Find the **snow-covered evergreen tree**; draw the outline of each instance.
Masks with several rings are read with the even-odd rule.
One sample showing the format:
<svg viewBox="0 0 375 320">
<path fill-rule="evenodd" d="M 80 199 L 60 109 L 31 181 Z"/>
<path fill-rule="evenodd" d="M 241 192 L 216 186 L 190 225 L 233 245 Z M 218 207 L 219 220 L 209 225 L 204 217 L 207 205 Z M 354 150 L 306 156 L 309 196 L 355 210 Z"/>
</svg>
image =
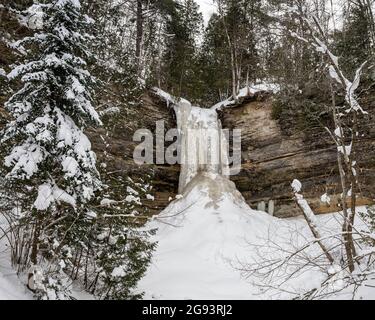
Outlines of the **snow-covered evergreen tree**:
<svg viewBox="0 0 375 320">
<path fill-rule="evenodd" d="M 89 277 L 87 288 L 100 299 L 112 300 L 137 299 L 142 297 L 141 292 L 134 292 L 139 280 L 145 273 L 150 263 L 151 257 L 155 244 L 150 242 L 149 236 L 155 231 L 142 226 L 148 220 L 149 210 L 144 204 L 144 200 L 154 198 L 151 194 L 152 188 L 148 182 L 152 178 L 147 174 L 142 177 L 125 178 L 120 176 L 115 178 L 103 170 L 103 180 L 109 184 L 104 186 L 105 195 L 96 211 L 96 226 L 93 230 L 92 239 L 90 244 L 94 252 L 94 272 Z"/>
<path fill-rule="evenodd" d="M 90 89 L 93 80 L 86 66 L 85 59 L 90 58 L 86 47 L 89 37 L 85 32 L 92 20 L 81 12 L 80 0 L 56 0 L 32 5 L 43 13 L 42 23 L 34 35 L 17 42 L 16 46 L 25 53 L 24 62 L 13 69 L 7 77 L 11 79 L 20 79 L 23 84 L 22 88 L 8 100 L 5 106 L 13 119 L 2 132 L 1 141 L 8 153 L 5 159 L 5 166 L 8 170 L 6 177 L 10 189 L 20 195 L 22 211 L 21 219 L 30 243 L 29 249 L 22 260 L 26 269 L 31 263 L 34 267 L 41 263 L 41 251 L 44 258 L 55 258 L 61 255 L 66 235 L 72 224 L 80 219 L 85 204 L 92 199 L 95 191 L 99 189 L 101 184 L 96 166 L 96 158 L 90 143 L 83 130 L 89 126 L 102 124 L 91 102 Z M 63 267 L 51 267 L 50 272 L 60 272 Z M 35 284 L 35 274 L 29 273 L 30 281 Z M 51 277 L 47 282 L 43 280 L 45 285 L 51 284 Z M 57 287 L 54 279 L 52 287 Z M 51 244 L 52 237 L 55 242 Z"/>
</svg>

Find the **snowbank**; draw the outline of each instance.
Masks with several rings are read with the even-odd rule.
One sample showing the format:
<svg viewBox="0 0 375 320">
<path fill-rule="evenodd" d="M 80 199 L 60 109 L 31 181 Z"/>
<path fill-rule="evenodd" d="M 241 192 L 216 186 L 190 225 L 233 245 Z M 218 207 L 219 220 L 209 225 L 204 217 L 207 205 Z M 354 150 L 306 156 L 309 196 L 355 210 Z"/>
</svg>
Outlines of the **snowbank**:
<svg viewBox="0 0 375 320">
<path fill-rule="evenodd" d="M 258 92 L 264 91 L 276 93 L 280 91 L 280 86 L 276 84 L 260 83 L 262 84 L 251 85 L 247 87 L 241 89 L 238 95 L 238 98 L 242 98 L 254 94 Z M 231 97 L 227 99 L 218 103 L 211 107 L 211 109 L 215 110 L 232 105 L 236 102 Z"/>
<path fill-rule="evenodd" d="M 251 275 L 247 275 L 240 270 L 244 265 L 268 258 L 281 256 L 285 254 L 281 249 L 292 252 L 313 238 L 312 234 L 303 218 L 279 219 L 249 208 L 232 182 L 221 176 L 208 173 L 200 173 L 190 182 L 181 198 L 176 200 L 151 223 L 151 227 L 159 228 L 154 240 L 159 243 L 153 258 L 153 262 L 146 275 L 139 284 L 139 289 L 145 292 L 145 299 L 173 299 L 177 300 L 196 299 L 290 299 L 296 296 L 287 292 L 279 292 L 275 290 L 264 291 L 258 285 L 264 285 L 263 280 Z M 296 292 L 317 287 L 325 279 L 325 275 L 318 269 L 309 268 L 286 282 L 282 288 Z M 340 231 L 340 223 L 341 214 L 318 215 L 323 235 L 334 234 Z M 356 298 L 375 299 L 375 290 L 362 288 L 357 293 Z M 275 287 L 286 278 L 291 271 L 290 266 L 287 271 L 281 268 L 274 280 Z M 334 297 L 338 299 L 351 299 L 352 295 L 347 289 Z M 309 251 L 313 255 L 320 254 L 318 245 L 313 245 Z"/>
<path fill-rule="evenodd" d="M 256 239 L 271 221 L 271 217 L 264 213 L 251 210 L 245 203 L 241 195 L 236 189 L 233 183 L 219 175 L 203 173 L 195 177 L 188 185 L 181 199 L 174 202 L 152 222 L 152 227 L 160 228 L 154 240 L 158 241 L 158 247 L 151 266 L 145 278 L 141 280 L 140 289 L 146 291 L 146 298 L 163 299 L 245 299 L 252 298 L 251 285 L 246 281 L 242 279 L 240 274 L 231 267 L 232 260 L 247 253 L 247 242 Z"/>
<path fill-rule="evenodd" d="M 26 286 L 22 285 L 16 274 L 12 268 L 4 265 L 5 260 L 0 258 L 0 300 L 29 300 L 33 298 L 26 290 Z"/>
</svg>

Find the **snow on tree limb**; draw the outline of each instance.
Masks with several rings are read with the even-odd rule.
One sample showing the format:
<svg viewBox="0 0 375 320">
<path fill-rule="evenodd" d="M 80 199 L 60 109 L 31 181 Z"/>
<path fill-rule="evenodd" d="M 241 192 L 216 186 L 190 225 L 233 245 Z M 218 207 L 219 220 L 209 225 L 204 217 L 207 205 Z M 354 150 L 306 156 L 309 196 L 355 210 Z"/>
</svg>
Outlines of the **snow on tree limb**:
<svg viewBox="0 0 375 320">
<path fill-rule="evenodd" d="M 41 211 L 48 210 L 51 205 L 62 202 L 71 205 L 74 209 L 76 205 L 76 200 L 70 195 L 68 193 L 61 189 L 55 184 L 50 183 L 46 183 L 39 186 L 38 190 L 38 194 L 37 198 L 34 203 L 34 206 L 36 209 Z"/>
<path fill-rule="evenodd" d="M 325 40 L 320 39 L 319 35 L 324 39 L 326 38 L 322 27 L 319 21 L 316 17 L 312 15 L 311 17 L 307 16 L 303 16 L 303 20 L 306 24 L 311 34 L 310 34 L 312 41 L 300 36 L 294 32 L 290 33 L 292 37 L 309 44 L 313 46 L 317 52 L 324 54 L 330 61 L 330 63 L 328 67 L 329 75 L 336 82 L 341 85 L 341 86 L 346 93 L 345 99 L 349 107 L 346 111 L 348 113 L 353 111 L 356 112 L 360 112 L 363 114 L 367 114 L 367 112 L 363 110 L 358 101 L 355 95 L 355 92 L 358 88 L 360 81 L 362 70 L 367 63 L 366 61 L 357 69 L 355 77 L 353 83 L 345 77 L 340 66 L 338 57 L 332 53 L 327 44 Z M 313 22 L 318 30 L 318 32 L 314 29 Z"/>
<path fill-rule="evenodd" d="M 323 242 L 322 237 L 319 230 L 317 220 L 315 215 L 308 203 L 304 198 L 302 194 L 300 193 L 302 188 L 302 184 L 298 179 L 294 179 L 291 185 L 296 203 L 301 210 L 306 221 L 312 233 L 323 252 L 332 265 L 335 261 L 330 253 L 328 248 Z"/>
</svg>

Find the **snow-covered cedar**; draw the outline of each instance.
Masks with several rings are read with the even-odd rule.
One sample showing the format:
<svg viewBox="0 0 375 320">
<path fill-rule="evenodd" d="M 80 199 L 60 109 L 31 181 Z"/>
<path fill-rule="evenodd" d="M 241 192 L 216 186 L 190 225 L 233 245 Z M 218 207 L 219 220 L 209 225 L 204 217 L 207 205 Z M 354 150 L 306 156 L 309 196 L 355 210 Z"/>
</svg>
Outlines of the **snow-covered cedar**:
<svg viewBox="0 0 375 320">
<path fill-rule="evenodd" d="M 100 184 L 96 167 L 96 156 L 91 150 L 91 144 L 82 130 L 89 125 L 100 125 L 101 121 L 91 102 L 89 87 L 93 80 L 86 68 L 86 63 L 81 57 L 85 56 L 88 36 L 79 32 L 90 20 L 84 15 L 82 21 L 78 21 L 80 2 L 76 0 L 60 0 L 52 4 L 35 4 L 25 13 L 38 12 L 43 16 L 43 28 L 32 36 L 19 41 L 14 45 L 28 48 L 28 44 L 36 44 L 43 54 L 35 56 L 31 50 L 27 52 L 25 63 L 17 66 L 7 75 L 10 80 L 18 78 L 24 83 L 23 88 L 11 97 L 5 106 L 15 119 L 7 125 L 1 142 L 14 145 L 5 159 L 5 165 L 10 169 L 6 179 L 12 180 L 27 180 L 42 176 L 34 206 L 39 210 L 46 210 L 56 202 L 65 202 L 73 206 L 78 202 L 85 202 L 90 200 Z M 45 166 L 48 162 L 54 169 L 48 178 L 45 174 Z M 62 184 L 58 168 L 64 179 Z M 24 137 L 20 141 L 17 137 Z M 55 97 L 62 98 L 57 101 Z"/>
</svg>

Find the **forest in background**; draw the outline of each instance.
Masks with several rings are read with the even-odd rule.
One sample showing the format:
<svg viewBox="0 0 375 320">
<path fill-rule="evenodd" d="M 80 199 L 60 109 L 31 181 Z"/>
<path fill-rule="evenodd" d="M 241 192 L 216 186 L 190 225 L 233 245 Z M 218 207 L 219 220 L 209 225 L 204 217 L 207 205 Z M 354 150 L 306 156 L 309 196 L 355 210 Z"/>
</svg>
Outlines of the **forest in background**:
<svg viewBox="0 0 375 320">
<path fill-rule="evenodd" d="M 353 76 L 357 66 L 360 62 L 373 60 L 374 50 L 373 4 L 368 0 L 346 1 L 291 1 L 287 0 L 249 1 L 233 1 L 225 0 L 213 1 L 217 9 L 205 27 L 198 3 L 193 0 L 180 1 L 168 0 L 153 0 L 97 1 L 83 2 L 85 12 L 96 21 L 89 31 L 95 37 L 91 41 L 93 74 L 99 78 L 105 91 L 123 83 L 123 96 L 132 97 L 137 96 L 136 91 L 142 88 L 156 86 L 178 97 L 184 97 L 203 107 L 208 107 L 231 96 L 247 85 L 259 82 L 276 82 L 291 96 L 297 94 L 301 90 L 310 92 L 323 75 L 315 72 L 317 68 L 323 68 L 324 62 L 318 53 L 311 52 L 306 44 L 291 36 L 291 31 L 303 34 L 309 30 L 301 30 L 300 22 L 293 14 L 292 8 L 304 11 L 308 10 L 316 15 L 330 38 L 331 48 L 341 60 L 349 76 Z M 4 6 L 11 5 L 18 10 L 26 9 L 33 1 L 19 1 L 5 2 Z M 10 29 L 4 38 L 15 37 L 18 29 Z M 367 71 L 367 78 L 373 77 L 373 71 Z M 370 62 L 367 69 L 372 70 Z"/>
</svg>

